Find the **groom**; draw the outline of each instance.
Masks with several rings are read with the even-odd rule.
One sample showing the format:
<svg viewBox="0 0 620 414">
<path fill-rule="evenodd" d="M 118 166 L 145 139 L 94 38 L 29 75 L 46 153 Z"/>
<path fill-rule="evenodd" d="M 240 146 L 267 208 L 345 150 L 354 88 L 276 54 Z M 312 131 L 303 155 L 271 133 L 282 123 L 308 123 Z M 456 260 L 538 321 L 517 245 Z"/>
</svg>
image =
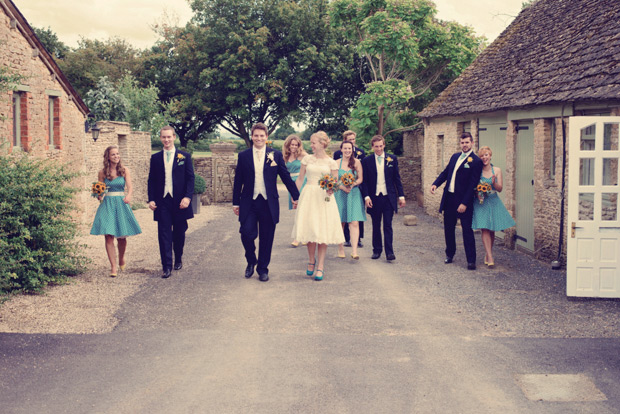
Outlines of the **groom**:
<svg viewBox="0 0 620 414">
<path fill-rule="evenodd" d="M 190 205 L 194 189 L 194 170 L 190 154 L 176 149 L 174 143 L 176 136 L 174 129 L 170 126 L 165 126 L 160 131 L 160 139 L 163 145 L 163 150 L 152 155 L 150 162 L 150 168 L 148 178 L 148 206 L 154 213 L 154 219 L 158 224 L 158 237 L 161 261 L 163 269 L 163 278 L 170 278 L 173 265 L 173 250 L 174 252 L 174 270 L 180 270 L 182 266 L 182 258 L 185 240 L 185 233 L 188 227 L 187 220 L 193 218 L 193 210 Z"/>
<path fill-rule="evenodd" d="M 440 204 L 439 212 L 444 214 L 444 232 L 446 247 L 446 258 L 444 262 L 448 264 L 453 262 L 453 258 L 456 251 L 455 230 L 457 219 L 460 219 L 462 229 L 463 241 L 469 270 L 476 270 L 476 253 L 474 233 L 472 229 L 473 207 L 475 193 L 474 189 L 479 182 L 482 169 L 482 162 L 473 150 L 473 140 L 470 132 L 464 132 L 460 138 L 461 151 L 453 154 L 448 164 L 433 183 L 430 189 L 431 194 L 435 194 L 436 189 L 445 182 L 446 184 Z"/>
<path fill-rule="evenodd" d="M 296 208 L 299 192 L 286 167 L 282 154 L 266 146 L 268 135 L 268 128 L 262 123 L 256 123 L 251 129 L 252 148 L 245 150 L 239 154 L 235 174 L 233 190 L 233 212 L 239 216 L 241 240 L 245 250 L 246 263 L 245 278 L 253 277 L 255 266 L 259 276 L 259 280 L 265 282 L 269 280 L 268 271 L 276 225 L 279 221 L 279 199 L 277 187 L 278 174 L 292 196 L 294 208 Z M 259 237 L 258 259 L 256 253 L 255 239 Z"/>
</svg>

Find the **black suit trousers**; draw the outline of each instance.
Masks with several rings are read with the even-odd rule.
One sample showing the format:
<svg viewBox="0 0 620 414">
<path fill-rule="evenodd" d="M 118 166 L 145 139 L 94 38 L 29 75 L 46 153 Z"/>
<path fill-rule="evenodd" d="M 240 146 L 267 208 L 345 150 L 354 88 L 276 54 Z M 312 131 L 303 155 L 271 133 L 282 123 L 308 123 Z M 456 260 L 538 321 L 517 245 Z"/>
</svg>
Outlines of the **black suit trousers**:
<svg viewBox="0 0 620 414">
<path fill-rule="evenodd" d="M 394 254 L 393 247 L 393 235 L 392 222 L 394 211 L 389 199 L 388 196 L 381 195 L 379 196 L 372 196 L 371 200 L 373 204 L 372 208 L 367 210 L 372 220 L 372 233 L 373 253 L 381 253 L 383 250 L 382 236 L 381 231 L 382 223 L 383 221 L 383 239 L 385 247 L 385 251 L 387 255 Z"/>
<path fill-rule="evenodd" d="M 183 218 L 179 218 L 179 207 L 175 202 L 171 196 L 166 196 L 156 208 L 160 210 L 158 224 L 158 237 L 161 261 L 163 269 L 172 269 L 173 263 L 173 250 L 174 252 L 174 257 L 177 262 L 181 260 L 183 254 L 185 239 L 185 233 L 188 227 L 187 220 Z"/>
<path fill-rule="evenodd" d="M 252 201 L 249 213 L 244 221 L 240 226 L 240 231 L 242 243 L 244 247 L 246 260 L 248 264 L 257 265 L 257 273 L 268 273 L 268 266 L 270 262 L 272 248 L 276 225 L 275 227 L 268 203 L 260 194 L 257 198 Z M 258 259 L 256 256 L 256 250 L 255 241 L 258 236 L 259 240 Z"/>
<path fill-rule="evenodd" d="M 446 245 L 446 256 L 452 258 L 455 254 L 456 250 L 455 231 L 456 224 L 458 219 L 461 223 L 463 242 L 468 263 L 476 263 L 476 257 L 475 237 L 472 229 L 473 209 L 471 204 L 464 213 L 458 213 L 457 209 L 460 203 L 453 193 L 447 192 L 444 207 L 444 233 Z"/>
</svg>

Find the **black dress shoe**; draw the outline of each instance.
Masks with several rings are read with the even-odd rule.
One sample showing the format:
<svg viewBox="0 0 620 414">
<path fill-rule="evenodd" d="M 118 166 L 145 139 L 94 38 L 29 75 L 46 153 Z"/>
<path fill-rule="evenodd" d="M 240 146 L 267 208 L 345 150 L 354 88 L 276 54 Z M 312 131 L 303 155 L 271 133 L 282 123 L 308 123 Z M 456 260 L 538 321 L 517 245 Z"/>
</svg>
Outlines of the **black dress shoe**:
<svg viewBox="0 0 620 414">
<path fill-rule="evenodd" d="M 269 279 L 268 274 L 266 273 L 259 273 L 259 281 L 264 282 L 268 281 Z"/>
<path fill-rule="evenodd" d="M 391 261 L 395 260 L 395 255 L 393 254 L 386 254 L 386 259 L 387 261 Z"/>
<path fill-rule="evenodd" d="M 162 277 L 163 278 L 165 279 L 170 277 L 171 275 L 171 269 L 164 269 Z"/>
<path fill-rule="evenodd" d="M 451 257 L 446 257 L 444 261 L 445 264 L 449 264 L 453 262 L 453 258 Z"/>
<path fill-rule="evenodd" d="M 469 270 L 475 270 L 476 268 L 476 264 L 474 263 L 468 263 L 467 268 Z"/>
<path fill-rule="evenodd" d="M 245 278 L 251 278 L 254 272 L 254 267 L 255 265 L 248 264 L 245 271 Z"/>
<path fill-rule="evenodd" d="M 361 240 L 359 241 L 358 242 L 358 247 L 361 248 L 363 247 L 363 244 Z"/>
<path fill-rule="evenodd" d="M 177 271 L 182 269 L 183 265 L 181 261 L 174 263 L 174 270 L 176 270 Z"/>
<path fill-rule="evenodd" d="M 381 253 L 373 253 L 371 257 L 371 259 L 376 259 L 374 260 L 378 259 L 381 255 Z"/>
<path fill-rule="evenodd" d="M 351 247 L 351 245 L 350 241 L 345 241 L 343 244 L 343 246 L 347 247 Z"/>
</svg>

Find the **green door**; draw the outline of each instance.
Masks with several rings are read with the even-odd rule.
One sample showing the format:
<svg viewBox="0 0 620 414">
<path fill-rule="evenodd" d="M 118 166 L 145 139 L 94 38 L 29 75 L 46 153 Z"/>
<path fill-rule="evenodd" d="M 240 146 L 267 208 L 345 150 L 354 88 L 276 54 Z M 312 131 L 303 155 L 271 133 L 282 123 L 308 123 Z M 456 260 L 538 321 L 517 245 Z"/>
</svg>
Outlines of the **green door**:
<svg viewBox="0 0 620 414">
<path fill-rule="evenodd" d="M 534 152 L 534 130 L 533 121 L 519 121 L 516 144 L 516 195 L 515 211 L 516 231 L 516 245 L 530 252 L 534 252 Z"/>
</svg>

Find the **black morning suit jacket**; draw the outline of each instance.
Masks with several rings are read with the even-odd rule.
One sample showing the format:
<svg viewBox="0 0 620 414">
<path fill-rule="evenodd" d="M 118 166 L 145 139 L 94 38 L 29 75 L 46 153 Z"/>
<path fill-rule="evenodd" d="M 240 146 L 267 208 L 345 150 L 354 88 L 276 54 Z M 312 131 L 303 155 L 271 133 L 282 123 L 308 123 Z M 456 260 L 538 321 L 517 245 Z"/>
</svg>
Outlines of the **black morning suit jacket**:
<svg viewBox="0 0 620 414">
<path fill-rule="evenodd" d="M 295 183 L 291 178 L 286 166 L 281 152 L 273 150 L 272 148 L 266 147 L 265 158 L 265 164 L 263 168 L 263 174 L 265 186 L 267 194 L 267 200 L 274 226 L 279 222 L 279 199 L 277 187 L 277 176 L 279 175 L 294 200 L 299 199 L 299 192 Z M 249 214 L 253 197 L 255 178 L 254 160 L 253 149 L 249 148 L 239 154 L 234 180 L 233 193 L 233 205 L 239 206 L 239 221 L 243 223 Z M 273 153 L 273 163 L 269 158 Z"/>
<path fill-rule="evenodd" d="M 384 172 L 389 201 L 395 212 L 398 212 L 398 197 L 404 197 L 404 193 L 399 170 L 397 157 L 393 155 L 384 152 Z M 371 200 L 375 198 L 377 182 L 377 169 L 376 165 L 375 154 L 373 153 L 365 157 L 362 161 L 363 172 L 362 197 L 370 196 Z M 392 159 L 389 162 L 388 158 Z"/>
<path fill-rule="evenodd" d="M 482 162 L 478 156 L 472 151 L 466 160 L 460 165 L 455 177 L 455 184 L 454 199 L 458 202 L 456 205 L 462 204 L 466 205 L 468 210 L 472 209 L 475 192 L 474 190 L 479 182 L 482 170 Z M 446 167 L 433 183 L 437 187 L 441 186 L 445 181 L 446 184 L 440 205 L 439 212 L 443 212 L 445 208 L 446 198 L 448 193 L 449 181 L 450 181 L 457 162 L 462 152 L 458 152 L 453 155 Z M 467 161 L 470 157 L 473 161 Z"/>
<path fill-rule="evenodd" d="M 194 171 L 190 153 L 178 150 L 174 153 L 172 172 L 173 195 L 174 205 L 178 206 L 183 198 L 188 197 L 191 201 L 194 190 Z M 148 200 L 153 201 L 159 206 L 162 204 L 165 181 L 164 150 L 156 153 L 151 156 L 150 167 L 148 178 Z M 174 212 L 175 218 L 183 219 L 189 219 L 193 218 L 193 209 L 190 201 L 190 205 L 185 209 L 178 209 Z M 161 210 L 159 208 L 154 211 L 154 220 L 159 222 Z M 179 159 L 179 153 L 183 157 Z"/>
</svg>

